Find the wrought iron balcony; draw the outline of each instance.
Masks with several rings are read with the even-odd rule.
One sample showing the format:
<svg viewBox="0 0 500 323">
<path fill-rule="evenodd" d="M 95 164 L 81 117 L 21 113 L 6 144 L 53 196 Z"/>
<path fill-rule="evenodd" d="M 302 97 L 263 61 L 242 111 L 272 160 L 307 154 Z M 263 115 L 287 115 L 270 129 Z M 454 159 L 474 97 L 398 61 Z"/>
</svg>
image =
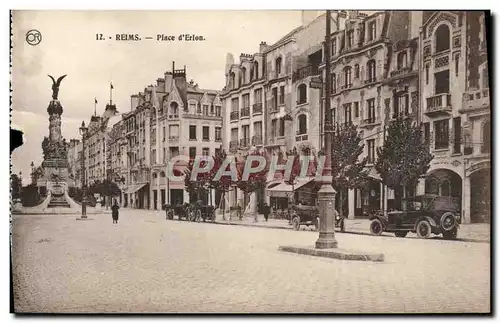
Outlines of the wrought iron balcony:
<svg viewBox="0 0 500 323">
<path fill-rule="evenodd" d="M 230 121 L 235 121 L 239 119 L 239 112 L 237 111 L 232 111 L 230 114 Z"/>
<path fill-rule="evenodd" d="M 294 72 L 292 76 L 292 81 L 295 82 L 309 76 L 313 76 L 318 75 L 320 74 L 318 65 L 308 65 L 306 66 L 301 68 Z"/>
<path fill-rule="evenodd" d="M 435 57 L 434 60 L 434 67 L 437 68 L 445 67 L 449 65 L 449 54 L 447 51 L 447 53 Z"/>
<path fill-rule="evenodd" d="M 426 107 L 425 114 L 429 116 L 447 114 L 451 113 L 452 109 L 451 100 L 451 94 L 447 93 L 443 93 L 426 98 Z"/>
<path fill-rule="evenodd" d="M 412 70 L 410 67 L 404 67 L 402 68 L 398 68 L 398 70 L 392 71 L 390 73 L 390 77 L 392 78 L 401 77 L 410 74 Z"/>
<path fill-rule="evenodd" d="M 251 116 L 250 115 L 250 107 L 245 107 L 241 109 L 241 111 L 240 118 L 247 117 Z"/>
<path fill-rule="evenodd" d="M 246 148 L 244 147 L 249 147 L 250 143 L 250 142 L 249 138 L 244 138 L 240 139 L 240 147 Z"/>
<path fill-rule="evenodd" d="M 252 110 L 252 114 L 254 115 L 260 113 L 262 113 L 262 109 L 263 109 L 262 103 L 257 103 L 253 104 Z"/>
<path fill-rule="evenodd" d="M 254 135 L 252 138 L 252 145 L 262 145 L 263 141 L 262 140 L 262 136 L 260 135 Z"/>
<path fill-rule="evenodd" d="M 237 139 L 235 140 L 230 141 L 229 146 L 230 151 L 236 151 L 238 148 L 238 141 Z"/>
<path fill-rule="evenodd" d="M 471 111 L 485 110 L 490 108 L 490 97 L 489 88 L 479 90 L 474 90 L 464 93 L 463 100 L 462 99 L 463 105 L 459 111 L 460 113 L 473 112 Z"/>
<path fill-rule="evenodd" d="M 369 127 L 374 126 L 380 123 L 380 117 L 377 117 L 373 116 L 362 120 L 360 126 L 363 127 Z"/>
<path fill-rule="evenodd" d="M 297 142 L 302 141 L 307 141 L 308 139 L 308 135 L 306 134 L 297 134 L 295 139 Z"/>
</svg>

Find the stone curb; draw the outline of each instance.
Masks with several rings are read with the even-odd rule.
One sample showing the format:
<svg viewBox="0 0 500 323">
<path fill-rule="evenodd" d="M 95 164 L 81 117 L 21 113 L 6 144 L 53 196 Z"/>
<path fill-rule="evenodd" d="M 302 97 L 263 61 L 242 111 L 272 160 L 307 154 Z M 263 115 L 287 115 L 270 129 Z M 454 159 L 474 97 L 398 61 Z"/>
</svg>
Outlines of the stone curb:
<svg viewBox="0 0 500 323">
<path fill-rule="evenodd" d="M 367 261 L 380 262 L 384 262 L 384 254 L 373 254 L 336 248 L 334 249 L 317 249 L 313 247 L 287 246 L 279 246 L 278 250 L 286 252 L 296 253 L 298 254 L 329 258 L 343 260 Z"/>
</svg>

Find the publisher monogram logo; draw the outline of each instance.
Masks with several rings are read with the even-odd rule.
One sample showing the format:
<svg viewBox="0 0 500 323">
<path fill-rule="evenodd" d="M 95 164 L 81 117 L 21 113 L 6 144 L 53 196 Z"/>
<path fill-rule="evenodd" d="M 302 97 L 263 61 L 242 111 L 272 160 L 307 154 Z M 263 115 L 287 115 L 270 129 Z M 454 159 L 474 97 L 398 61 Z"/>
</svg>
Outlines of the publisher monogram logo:
<svg viewBox="0 0 500 323">
<path fill-rule="evenodd" d="M 32 29 L 26 33 L 26 42 L 31 45 L 33 46 L 37 45 L 41 42 L 42 38 L 42 34 L 37 30 L 36 29 Z"/>
</svg>

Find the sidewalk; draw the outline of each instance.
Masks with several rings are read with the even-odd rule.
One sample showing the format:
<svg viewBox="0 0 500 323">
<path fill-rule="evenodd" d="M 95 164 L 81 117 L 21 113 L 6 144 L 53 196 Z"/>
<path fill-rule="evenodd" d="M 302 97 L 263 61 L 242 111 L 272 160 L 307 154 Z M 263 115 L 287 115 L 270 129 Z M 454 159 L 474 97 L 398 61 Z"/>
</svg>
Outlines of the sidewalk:
<svg viewBox="0 0 500 323">
<path fill-rule="evenodd" d="M 221 215 L 217 215 L 216 223 L 230 225 L 238 225 L 260 227 L 279 229 L 287 229 L 292 230 L 292 226 L 288 224 L 288 220 L 276 219 L 270 219 L 266 222 L 263 216 L 259 215 L 258 220 L 255 224 L 253 217 L 245 217 L 241 220 L 232 218 L 231 222 L 223 220 Z M 490 243 L 490 224 L 461 224 L 458 234 L 458 241 L 477 242 Z M 354 234 L 371 235 L 369 227 L 371 222 L 367 219 L 345 219 L 345 233 Z M 301 225 L 300 230 L 314 230 L 314 226 L 305 227 Z M 384 236 L 395 236 L 391 233 L 383 233 Z M 335 228 L 338 233 L 340 228 Z"/>
</svg>

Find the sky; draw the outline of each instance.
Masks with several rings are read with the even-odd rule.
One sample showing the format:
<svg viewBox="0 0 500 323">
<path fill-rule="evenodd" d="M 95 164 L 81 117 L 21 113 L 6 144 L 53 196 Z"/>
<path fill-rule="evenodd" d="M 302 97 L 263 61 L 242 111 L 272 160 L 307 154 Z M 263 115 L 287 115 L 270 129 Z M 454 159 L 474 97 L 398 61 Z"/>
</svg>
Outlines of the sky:
<svg viewBox="0 0 500 323">
<path fill-rule="evenodd" d="M 67 140 L 80 137 L 78 129 L 82 121 L 88 122 L 94 111 L 94 97 L 98 100 L 97 113 L 101 115 L 109 98 L 109 83 L 113 82 L 113 101 L 120 112 L 130 111 L 130 95 L 141 91 L 172 68 L 172 61 L 176 61 L 176 68 L 181 68 L 186 64 L 188 80 L 193 79 L 201 88 L 221 90 L 225 82 L 224 70 L 227 53 L 232 53 L 237 63 L 240 53 L 257 53 L 261 40 L 272 44 L 293 29 L 301 25 L 301 11 L 13 11 L 12 26 L 12 106 L 11 127 L 24 131 L 24 145 L 12 153 L 12 170 L 16 173 L 23 172 L 23 184 L 29 184 L 30 164 L 32 160 L 38 166 L 43 160 L 41 145 L 44 136 L 48 136 L 48 117 L 47 108 L 52 96 L 50 73 L 56 79 L 62 75 L 67 74 L 60 87 L 59 99 L 64 109 L 62 116 L 62 135 Z M 42 40 L 36 47 L 26 43 L 26 32 L 36 28 L 42 35 Z M 180 42 L 176 39 L 182 34 L 191 34 L 203 36 L 205 40 L 196 42 Z M 116 34 L 140 34 L 141 41 L 115 41 Z M 158 34 L 176 37 L 175 41 L 155 41 Z M 96 34 L 103 34 L 104 40 L 96 40 Z M 154 40 L 146 40 L 145 36 L 152 36 Z"/>
</svg>

